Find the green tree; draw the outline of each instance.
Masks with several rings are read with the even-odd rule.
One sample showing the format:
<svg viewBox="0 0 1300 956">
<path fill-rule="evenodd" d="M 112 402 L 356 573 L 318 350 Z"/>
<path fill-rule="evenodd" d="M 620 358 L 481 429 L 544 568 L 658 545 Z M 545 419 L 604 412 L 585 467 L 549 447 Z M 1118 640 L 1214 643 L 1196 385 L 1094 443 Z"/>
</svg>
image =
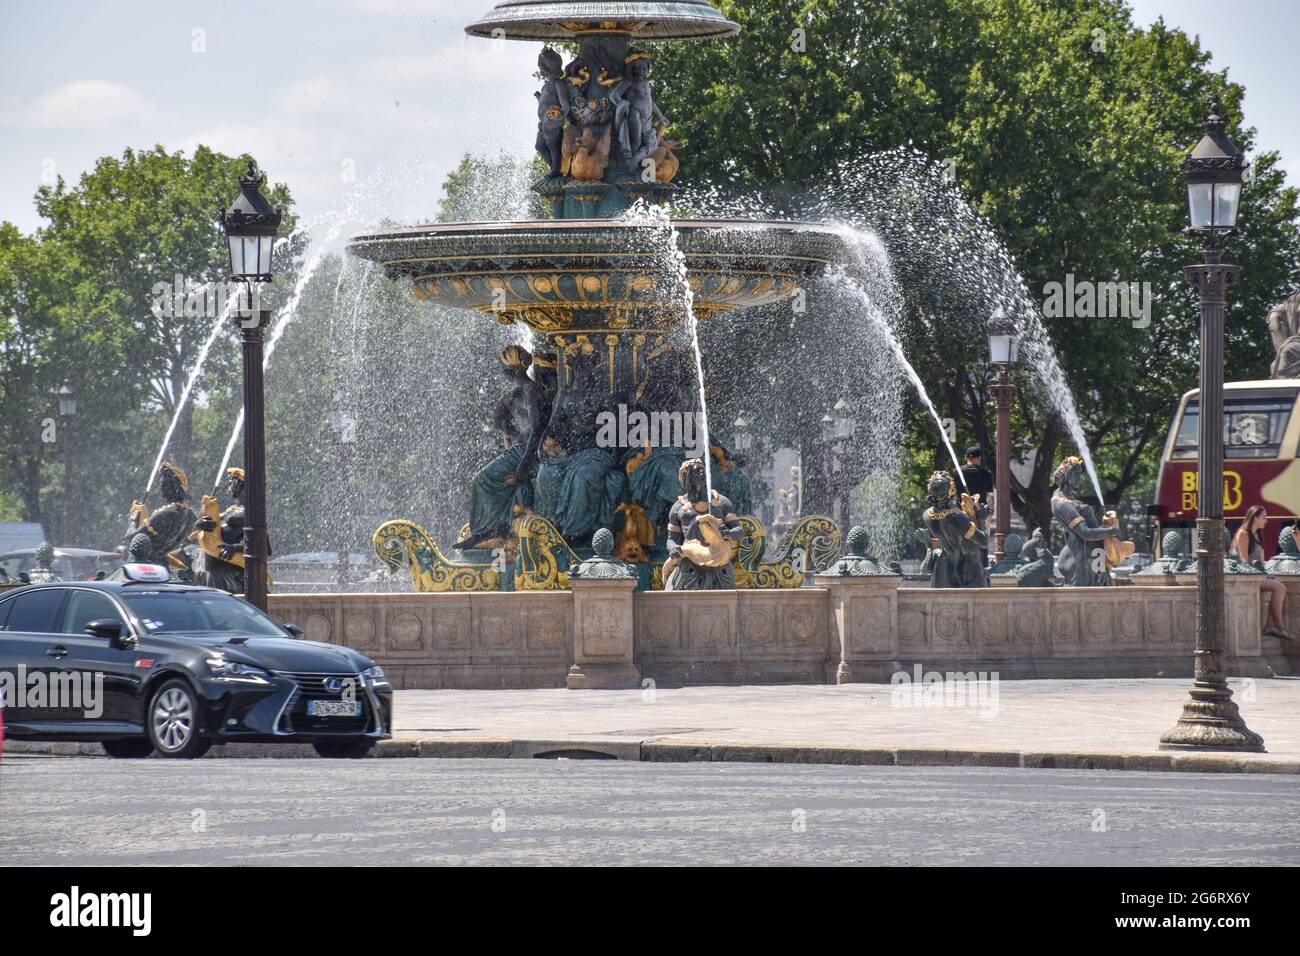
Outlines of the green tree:
<svg viewBox="0 0 1300 956">
<path fill-rule="evenodd" d="M 111 370 L 119 388 L 130 389 L 148 405 L 172 417 L 200 349 L 214 325 L 215 295 L 208 302 L 186 301 L 178 310 L 169 290 L 213 288 L 228 281 L 229 258 L 218 215 L 238 194 L 238 181 L 249 157 L 228 157 L 199 145 L 191 157 L 158 146 L 146 151 L 127 150 L 121 158 L 105 157 L 71 189 L 62 180 L 37 192 L 36 207 L 48 224 L 40 230 L 40 241 L 51 244 L 61 260 L 67 300 L 94 315 L 96 324 L 111 323 L 114 327 L 101 333 L 117 340 L 128 360 Z M 173 461 L 188 469 L 192 463 L 192 405 L 182 415 L 171 443 Z M 273 205 L 288 211 L 292 201 L 283 184 L 266 190 Z M 293 232 L 294 220 L 289 213 L 281 234 Z M 229 379 L 230 368 L 210 370 Z"/>
</svg>

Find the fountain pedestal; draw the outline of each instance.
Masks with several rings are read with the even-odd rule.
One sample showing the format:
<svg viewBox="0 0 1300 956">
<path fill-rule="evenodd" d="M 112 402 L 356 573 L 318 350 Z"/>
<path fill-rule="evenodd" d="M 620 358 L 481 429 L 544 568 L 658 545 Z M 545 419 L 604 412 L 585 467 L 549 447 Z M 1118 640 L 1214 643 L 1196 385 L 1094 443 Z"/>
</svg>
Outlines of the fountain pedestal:
<svg viewBox="0 0 1300 956">
<path fill-rule="evenodd" d="M 862 526 L 854 526 L 847 536 L 845 553 L 828 572 L 815 575 L 815 583 L 828 591 L 831 608 L 830 656 L 836 663 L 832 679 L 838 684 L 887 680 L 898 668 L 898 588 L 902 580 L 901 576 L 892 574 L 866 553 L 866 534 Z"/>
<path fill-rule="evenodd" d="M 570 579 L 574 602 L 573 611 L 574 662 L 566 678 L 566 686 L 570 689 L 609 689 L 638 687 L 641 681 L 641 671 L 633 660 L 633 637 L 634 633 L 633 596 L 638 583 L 635 579 L 601 580 Z"/>
<path fill-rule="evenodd" d="M 634 661 L 634 612 L 633 595 L 639 584 L 636 569 L 613 556 L 614 535 L 606 529 L 599 529 L 593 537 L 593 556 L 570 568 L 568 585 L 573 594 L 573 621 L 574 661 L 566 678 L 568 689 L 614 689 L 640 686 L 641 673 Z"/>
</svg>

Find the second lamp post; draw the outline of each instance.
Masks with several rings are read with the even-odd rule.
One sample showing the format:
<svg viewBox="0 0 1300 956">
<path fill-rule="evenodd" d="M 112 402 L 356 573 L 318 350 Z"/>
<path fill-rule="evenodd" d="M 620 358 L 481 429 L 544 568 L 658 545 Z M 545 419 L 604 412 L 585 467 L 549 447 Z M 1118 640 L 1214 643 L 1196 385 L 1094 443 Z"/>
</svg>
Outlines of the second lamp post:
<svg viewBox="0 0 1300 956">
<path fill-rule="evenodd" d="M 1013 319 L 1000 307 L 989 320 L 988 335 L 991 364 L 997 369 L 997 382 L 990 387 L 996 402 L 995 518 L 994 522 L 995 538 L 993 558 L 995 564 L 1005 557 L 1005 541 L 1010 529 L 1010 425 L 1012 402 L 1017 392 L 1016 387 L 1009 382 L 1009 370 L 1018 360 L 1018 346 Z"/>
<path fill-rule="evenodd" d="M 248 307 L 235 313 L 241 333 L 243 384 L 245 487 L 246 493 L 244 546 L 245 600 L 264 611 L 267 607 L 267 533 L 263 371 L 263 332 L 270 319 L 270 310 L 260 309 L 260 296 L 254 288 L 271 281 L 272 253 L 282 214 L 270 205 L 260 191 L 263 179 L 252 160 L 240 182 L 240 195 L 221 220 L 229 244 L 231 281 L 247 283 Z"/>
</svg>

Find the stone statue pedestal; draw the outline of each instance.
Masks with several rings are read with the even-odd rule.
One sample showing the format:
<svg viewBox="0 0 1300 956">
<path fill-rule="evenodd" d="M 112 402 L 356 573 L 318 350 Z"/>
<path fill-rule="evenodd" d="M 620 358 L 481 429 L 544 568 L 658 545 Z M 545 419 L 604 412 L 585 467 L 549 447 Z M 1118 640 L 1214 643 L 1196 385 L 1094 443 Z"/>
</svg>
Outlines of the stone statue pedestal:
<svg viewBox="0 0 1300 956">
<path fill-rule="evenodd" d="M 888 680 L 891 674 L 898 670 L 898 588 L 903 578 L 890 574 L 874 574 L 867 576 L 855 576 L 827 573 L 815 576 L 816 585 L 828 590 L 831 604 L 830 661 L 836 661 L 833 678 L 837 684 Z"/>
<path fill-rule="evenodd" d="M 634 636 L 633 598 L 637 585 L 636 579 L 581 578 L 571 576 L 569 584 L 573 594 L 574 662 L 565 680 L 568 689 L 607 689 L 640 687 L 641 670 L 633 660 Z"/>
</svg>

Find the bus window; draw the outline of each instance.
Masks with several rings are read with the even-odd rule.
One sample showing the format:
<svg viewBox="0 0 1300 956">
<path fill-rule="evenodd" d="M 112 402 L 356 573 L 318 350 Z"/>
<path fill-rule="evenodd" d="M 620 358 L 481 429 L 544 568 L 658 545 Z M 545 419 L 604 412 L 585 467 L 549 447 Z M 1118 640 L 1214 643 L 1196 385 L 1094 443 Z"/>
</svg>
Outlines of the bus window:
<svg viewBox="0 0 1300 956">
<path fill-rule="evenodd" d="M 1227 459 L 1278 458 L 1282 440 L 1294 402 L 1293 397 L 1279 398 L 1224 397 L 1224 452 Z M 1175 460 L 1196 459 L 1198 450 L 1199 402 L 1190 399 L 1178 428 L 1171 457 Z"/>
</svg>

